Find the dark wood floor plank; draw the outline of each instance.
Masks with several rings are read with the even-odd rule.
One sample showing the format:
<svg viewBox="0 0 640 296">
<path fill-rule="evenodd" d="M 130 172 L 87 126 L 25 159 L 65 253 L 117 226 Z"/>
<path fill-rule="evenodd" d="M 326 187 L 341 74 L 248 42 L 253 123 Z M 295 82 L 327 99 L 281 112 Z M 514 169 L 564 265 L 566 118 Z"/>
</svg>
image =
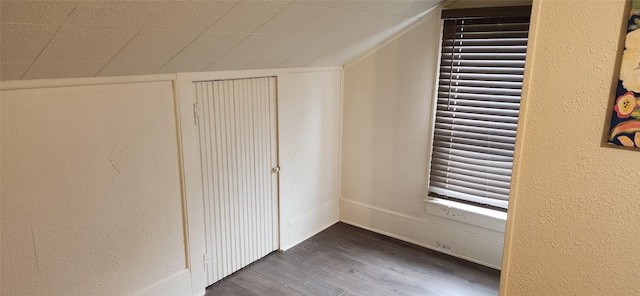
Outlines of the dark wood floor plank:
<svg viewBox="0 0 640 296">
<path fill-rule="evenodd" d="M 445 292 L 452 295 L 479 296 L 494 296 L 498 294 L 498 290 L 490 291 L 473 286 L 459 280 L 453 279 L 449 277 L 444 277 L 440 275 L 434 274 L 426 274 L 419 282 L 421 285 L 432 288 L 439 291 Z"/>
<path fill-rule="evenodd" d="M 308 274 L 303 271 L 299 270 L 295 268 L 291 268 L 278 262 L 272 260 L 268 257 L 266 257 L 253 264 L 247 267 L 247 268 L 284 284 L 288 285 L 291 283 L 304 281 L 307 278 L 312 276 L 312 274 Z"/>
<path fill-rule="evenodd" d="M 345 291 L 316 278 L 313 278 L 313 274 L 308 271 L 290 267 L 281 263 L 275 261 L 269 258 L 264 258 L 257 264 L 253 264 L 248 268 L 281 283 L 291 287 L 307 295 L 314 296 L 314 295 L 323 296 L 340 295 Z"/>
<path fill-rule="evenodd" d="M 430 288 L 418 282 L 393 274 L 382 274 L 374 272 L 370 269 L 366 269 L 360 270 L 352 268 L 345 268 L 341 270 L 337 270 L 330 268 L 324 270 L 316 276 L 328 282 L 356 295 L 360 294 L 364 296 L 372 295 L 397 296 L 410 296 L 414 295 L 435 296 L 452 296 L 450 295 Z"/>
<path fill-rule="evenodd" d="M 367 264 L 352 258 L 348 257 L 341 253 L 329 248 L 325 248 L 314 243 L 307 244 L 301 244 L 287 251 L 288 252 L 297 254 L 306 258 L 310 261 L 319 264 L 336 269 L 340 269 L 344 267 L 353 268 L 366 268 Z"/>
<path fill-rule="evenodd" d="M 405 242 L 342 223 L 338 223 L 283 253 L 275 252 L 215 284 L 206 290 L 208 295 L 283 295 L 287 296 L 306 295 L 367 296 L 375 295 L 384 296 L 422 296 L 426 295 L 441 296 L 490 296 L 498 294 L 500 272 L 496 270 Z"/>
<path fill-rule="evenodd" d="M 457 258 L 405 242 L 365 230 L 364 231 L 356 227 L 342 223 L 331 229 L 337 235 L 350 240 L 357 245 L 367 247 L 373 252 L 386 259 L 402 265 L 407 265 L 420 270 L 426 273 L 434 273 L 443 275 L 455 279 L 464 279 L 467 284 L 481 288 L 486 290 L 493 291 L 495 286 L 499 286 L 499 271 Z"/>
<path fill-rule="evenodd" d="M 424 275 L 424 271 L 419 268 L 415 268 L 409 265 L 404 264 L 390 257 L 389 255 L 379 251 L 374 247 L 369 246 L 356 242 L 350 241 L 338 236 L 329 236 L 327 240 L 314 240 L 317 247 L 324 248 L 333 253 L 340 253 L 345 256 L 361 262 L 366 262 L 392 271 L 400 274 L 410 279 L 417 281 Z"/>
<path fill-rule="evenodd" d="M 301 296 L 303 293 L 263 275 L 256 272 L 248 268 L 246 268 L 229 277 L 229 281 L 230 281 L 258 295 L 269 295 L 292 296 Z"/>
<path fill-rule="evenodd" d="M 207 288 L 205 296 L 258 296 L 258 295 L 230 281 L 223 280 Z"/>
<path fill-rule="evenodd" d="M 397 295 L 392 292 L 380 287 L 375 283 L 373 283 L 367 279 L 358 276 L 354 269 L 342 270 L 336 270 L 332 268 L 329 268 L 324 270 L 315 276 L 320 279 L 355 295 L 370 296 L 393 296 Z"/>
<path fill-rule="evenodd" d="M 311 261 L 321 260 L 323 262 L 330 265 L 330 269 L 326 269 L 317 276 L 328 282 L 357 295 L 357 292 L 335 283 L 327 278 L 334 278 L 340 275 L 355 280 L 354 275 L 364 282 L 370 283 L 372 287 L 378 287 L 386 289 L 378 293 L 383 294 L 384 291 L 393 291 L 392 295 L 415 295 L 417 292 L 420 295 L 448 295 L 441 291 L 418 288 L 418 280 L 411 277 L 404 277 L 402 273 L 395 270 L 374 264 L 367 264 L 342 255 L 333 251 L 310 245 L 302 245 L 291 250 L 293 252 L 307 253 Z"/>
<path fill-rule="evenodd" d="M 294 252 L 274 252 L 269 258 L 275 261 L 293 268 L 302 270 L 306 273 L 313 275 L 318 273 L 327 267 L 326 265 L 320 262 L 315 262 L 310 260 L 307 257 L 301 256 Z"/>
</svg>

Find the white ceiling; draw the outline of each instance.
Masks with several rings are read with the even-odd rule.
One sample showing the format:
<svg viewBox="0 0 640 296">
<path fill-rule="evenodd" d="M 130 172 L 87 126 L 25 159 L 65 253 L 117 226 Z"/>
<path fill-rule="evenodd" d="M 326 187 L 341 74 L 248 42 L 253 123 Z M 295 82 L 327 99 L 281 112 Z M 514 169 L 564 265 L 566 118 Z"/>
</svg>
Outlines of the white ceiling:
<svg viewBox="0 0 640 296">
<path fill-rule="evenodd" d="M 1 23 L 0 80 L 129 75 L 163 73 L 315 66 L 335 66 L 347 63 L 417 19 L 423 13 L 441 0 L 390 0 L 364 1 L 304 0 L 156 1 L 21 1 L 1 0 L 0 5 L 0 19 Z"/>
</svg>

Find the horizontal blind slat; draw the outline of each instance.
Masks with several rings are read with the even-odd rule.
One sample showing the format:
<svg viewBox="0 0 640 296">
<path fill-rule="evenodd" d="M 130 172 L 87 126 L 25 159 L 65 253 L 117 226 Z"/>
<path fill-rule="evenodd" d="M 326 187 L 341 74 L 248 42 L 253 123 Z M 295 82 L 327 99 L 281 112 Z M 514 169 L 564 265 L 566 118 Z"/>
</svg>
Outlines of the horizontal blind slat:
<svg viewBox="0 0 640 296">
<path fill-rule="evenodd" d="M 468 113 L 474 113 L 491 115 L 504 116 L 517 117 L 519 113 L 519 110 L 509 110 L 505 109 L 485 108 L 477 107 L 455 106 L 448 106 L 440 104 L 436 106 L 438 111 L 448 111 Z"/>
<path fill-rule="evenodd" d="M 517 125 L 512 123 L 497 122 L 488 120 L 486 121 L 479 120 L 467 119 L 444 117 L 440 117 L 436 119 L 436 127 L 446 128 L 450 128 L 453 126 L 459 127 L 458 128 L 463 131 L 472 131 L 481 132 L 489 134 L 493 134 L 503 136 L 514 136 L 515 138 Z"/>
<path fill-rule="evenodd" d="M 521 90 L 517 89 L 500 88 L 484 87 L 473 87 L 454 85 L 442 85 L 438 87 L 439 96 L 441 92 L 444 97 L 448 97 L 450 91 L 461 94 L 480 95 L 500 95 L 505 97 L 499 97 L 501 101 L 508 102 L 515 102 L 519 103 L 521 98 Z M 495 96 L 491 98 L 492 100 Z"/>
<path fill-rule="evenodd" d="M 483 121 L 498 122 L 506 123 L 517 124 L 518 120 L 518 116 L 509 115 L 503 116 L 495 114 L 484 114 L 468 113 L 462 112 L 459 110 L 455 111 L 457 112 L 446 110 L 446 106 L 443 110 L 437 110 L 436 117 L 449 118 L 456 119 L 454 118 L 462 119 L 479 120 Z"/>
<path fill-rule="evenodd" d="M 447 85 L 451 82 L 451 85 L 462 86 L 468 86 L 490 88 L 516 89 L 521 90 L 522 82 L 514 81 L 490 81 L 474 80 L 452 79 L 439 79 L 439 85 Z"/>
<path fill-rule="evenodd" d="M 479 22 L 475 22 L 471 20 L 465 20 L 461 22 L 456 23 L 452 26 L 451 30 L 455 32 L 493 32 L 516 31 L 528 31 L 529 27 L 529 23 L 522 19 L 518 20 L 509 20 L 503 19 L 498 22 L 490 23 L 492 22 L 487 22 L 483 23 Z"/>
<path fill-rule="evenodd" d="M 491 131 L 482 130 L 477 131 L 464 131 L 461 129 L 452 130 L 454 129 L 440 127 L 436 127 L 435 134 L 446 137 L 471 139 L 484 140 L 490 142 L 497 142 L 502 143 L 515 144 L 515 136 L 505 136 L 490 134 L 487 133 Z"/>
<path fill-rule="evenodd" d="M 458 66 L 481 67 L 515 67 L 520 68 L 524 67 L 525 63 L 525 59 L 519 60 L 497 60 L 493 59 L 487 60 L 478 59 L 474 60 L 461 60 L 445 59 L 441 59 L 441 66 L 452 66 L 450 65 Z"/>
<path fill-rule="evenodd" d="M 526 56 L 524 52 L 522 53 L 501 53 L 499 56 L 494 53 L 469 53 L 461 52 L 463 53 L 453 52 L 442 52 L 442 57 L 446 59 L 452 59 L 450 58 L 461 59 L 475 59 L 482 60 L 480 59 L 488 60 L 497 59 L 504 60 L 524 60 Z"/>
<path fill-rule="evenodd" d="M 494 81 L 502 81 L 523 82 L 523 75 L 517 74 L 503 74 L 481 73 L 455 73 L 441 72 L 439 79 L 465 80 L 471 80 Z"/>
<path fill-rule="evenodd" d="M 465 141 L 458 139 L 453 139 L 456 141 L 449 141 L 449 139 L 444 140 L 442 136 L 435 135 L 434 146 L 437 147 L 448 148 L 456 150 L 489 154 L 496 155 L 500 156 L 513 157 L 513 152 L 512 150 L 496 147 L 490 147 L 484 143 L 486 145 L 473 145 L 476 143 L 464 143 Z M 473 142 L 468 140 L 466 141 Z"/>
<path fill-rule="evenodd" d="M 511 178 L 511 171 L 512 173 L 511 165 L 500 162 L 494 162 L 490 163 L 486 161 L 471 159 L 467 159 L 459 157 L 453 157 L 446 159 L 434 159 L 433 164 L 438 165 L 449 167 L 454 167 L 466 170 L 473 171 L 507 177 Z M 481 164 L 474 164 L 469 161 L 470 160 L 479 161 L 477 162 Z M 495 167 L 495 165 L 500 165 L 504 164 L 505 168 L 499 167 Z M 462 161 L 456 161 L 456 158 L 464 159 Z"/>
<path fill-rule="evenodd" d="M 498 194 L 496 195 L 509 196 L 509 189 L 500 187 L 486 185 L 474 183 L 459 179 L 453 178 L 448 178 L 437 176 L 432 175 L 431 180 L 435 183 L 446 184 L 450 186 L 459 186 L 468 189 L 468 191 L 460 191 L 470 194 L 475 194 L 470 192 L 478 192 L 476 191 Z"/>
<path fill-rule="evenodd" d="M 453 41 L 457 40 L 478 39 L 483 39 L 506 38 L 528 38 L 528 31 L 524 30 L 513 30 L 509 31 L 496 31 L 474 32 L 469 31 L 465 32 L 456 32 L 452 31 L 443 33 L 443 40 L 445 41 L 449 40 Z"/>
<path fill-rule="evenodd" d="M 513 156 L 505 155 L 492 154 L 472 151 L 461 149 L 457 149 L 456 147 L 440 146 L 442 147 L 435 146 L 433 150 L 435 155 L 440 153 L 440 157 L 448 156 L 452 159 L 460 160 L 461 162 L 465 162 L 481 164 L 485 164 L 490 163 L 494 167 L 508 168 L 512 167 L 513 161 Z M 503 166 L 499 165 L 503 164 Z"/>
<path fill-rule="evenodd" d="M 507 175 L 495 174 L 469 169 L 465 167 L 459 167 L 455 166 L 450 163 L 447 163 L 444 165 L 434 163 L 432 167 L 432 173 L 438 175 L 442 175 L 446 172 L 456 173 L 463 175 L 471 176 L 483 179 L 488 179 L 500 181 L 509 183 L 511 180 L 511 174 Z"/>
<path fill-rule="evenodd" d="M 482 66 L 463 66 L 453 65 L 455 66 L 447 65 L 441 65 L 440 71 L 456 73 L 473 73 L 496 74 L 507 74 L 524 75 L 524 69 L 520 67 L 496 67 L 492 65 Z"/>
<path fill-rule="evenodd" d="M 451 52 L 456 54 L 461 53 L 514 53 L 512 54 L 521 53 L 525 53 L 527 48 L 526 45 L 501 45 L 497 46 L 487 45 L 462 45 L 465 44 L 459 41 L 455 41 L 453 45 L 443 46 L 442 49 L 445 52 Z"/>
<path fill-rule="evenodd" d="M 432 170 L 432 175 L 433 179 L 442 178 L 442 180 L 455 180 L 463 182 L 469 186 L 477 186 L 476 188 L 482 189 L 486 187 L 494 189 L 492 192 L 504 194 L 504 193 L 508 194 L 508 191 L 510 187 L 510 180 L 506 181 L 501 181 L 493 179 L 472 176 L 467 174 L 462 174 L 451 171 L 436 170 Z M 456 184 L 449 181 L 448 184 Z"/>
<path fill-rule="evenodd" d="M 460 144 L 474 147 L 470 147 L 467 149 L 474 149 L 471 151 L 480 151 L 481 148 L 483 151 L 508 156 L 513 156 L 513 149 L 515 145 L 510 143 L 506 143 L 488 140 L 483 140 L 470 138 L 466 138 L 458 136 L 450 135 L 442 135 L 439 133 L 434 133 L 434 142 L 439 146 L 445 147 L 450 144 Z"/>
<path fill-rule="evenodd" d="M 446 93 L 443 92 L 439 94 L 437 102 L 438 105 L 453 107 L 458 106 L 465 106 L 489 108 L 512 110 L 519 110 L 520 105 L 519 102 L 513 103 L 507 100 L 516 100 L 520 97 L 514 97 L 499 95 L 473 94 L 463 93 L 458 93 L 450 94 L 450 97 L 446 97 Z"/>
<path fill-rule="evenodd" d="M 486 45 L 490 44 L 497 45 L 526 45 L 528 42 L 528 38 L 516 37 L 504 37 L 502 38 L 479 38 L 475 39 L 471 38 L 459 38 L 455 39 L 451 38 L 443 40 L 443 45 L 447 46 L 451 46 L 457 41 L 463 41 L 467 45 Z"/>
<path fill-rule="evenodd" d="M 488 135 L 499 136 L 505 137 L 511 139 L 515 139 L 516 134 L 516 130 L 507 130 L 494 127 L 496 126 L 483 127 L 464 125 L 459 123 L 455 124 L 436 122 L 434 127 L 437 129 L 453 131 L 468 132 L 478 134 Z"/>
<path fill-rule="evenodd" d="M 518 110 L 520 107 L 506 107 L 514 104 L 518 106 L 521 100 L 521 95 L 511 95 L 488 93 L 490 94 L 477 92 L 476 93 L 468 92 L 459 92 L 457 86 L 451 86 L 447 88 L 451 91 L 439 90 L 437 94 L 439 100 L 452 100 L 452 101 L 443 103 L 439 101 L 438 103 L 448 105 L 452 105 L 454 100 L 458 100 L 458 105 L 466 105 L 465 102 L 471 103 L 473 102 L 496 103 L 496 108 L 501 104 L 508 104 L 503 109 L 509 109 Z M 484 89 L 488 91 L 491 89 Z M 483 106 L 489 106 L 488 104 Z M 468 106 L 474 105 L 472 104 Z"/>
</svg>

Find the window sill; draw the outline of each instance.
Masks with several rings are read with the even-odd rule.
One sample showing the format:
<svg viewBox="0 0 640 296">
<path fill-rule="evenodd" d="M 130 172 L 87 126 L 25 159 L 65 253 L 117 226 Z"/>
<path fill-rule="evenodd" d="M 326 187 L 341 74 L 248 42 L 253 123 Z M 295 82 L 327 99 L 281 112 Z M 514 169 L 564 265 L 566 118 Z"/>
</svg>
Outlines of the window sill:
<svg viewBox="0 0 640 296">
<path fill-rule="evenodd" d="M 428 197 L 422 200 L 426 203 L 426 213 L 432 215 L 452 220 L 471 225 L 492 230 L 504 233 L 506 224 L 507 214 L 506 212 L 483 208 L 444 199 L 432 197 Z"/>
</svg>

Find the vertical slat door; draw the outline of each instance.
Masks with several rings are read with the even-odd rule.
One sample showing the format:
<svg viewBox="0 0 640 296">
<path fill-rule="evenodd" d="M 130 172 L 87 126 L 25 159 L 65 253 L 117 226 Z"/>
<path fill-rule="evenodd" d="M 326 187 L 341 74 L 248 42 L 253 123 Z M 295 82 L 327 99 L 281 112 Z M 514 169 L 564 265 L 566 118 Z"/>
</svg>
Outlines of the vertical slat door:
<svg viewBox="0 0 640 296">
<path fill-rule="evenodd" d="M 199 127 L 200 152 L 202 172 L 203 196 L 203 205 L 205 212 L 205 231 L 209 264 L 206 264 L 209 285 L 214 283 L 247 265 L 257 260 L 278 248 L 278 207 L 277 168 L 277 149 L 276 86 L 274 77 L 195 82 L 198 114 L 196 119 Z"/>
</svg>

